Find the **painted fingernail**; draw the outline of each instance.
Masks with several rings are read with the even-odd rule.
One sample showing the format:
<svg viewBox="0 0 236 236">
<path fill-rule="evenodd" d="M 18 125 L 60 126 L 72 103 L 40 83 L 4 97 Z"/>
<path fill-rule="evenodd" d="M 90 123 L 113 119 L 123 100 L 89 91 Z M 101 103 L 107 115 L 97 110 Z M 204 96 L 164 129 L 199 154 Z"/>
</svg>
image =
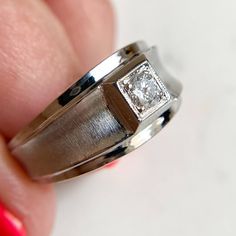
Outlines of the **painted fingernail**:
<svg viewBox="0 0 236 236">
<path fill-rule="evenodd" d="M 0 235 L 3 236 L 26 236 L 26 233 L 24 228 L 22 222 L 18 219 L 11 213 L 0 203 Z"/>
<path fill-rule="evenodd" d="M 116 166 L 118 164 L 119 160 L 115 160 L 111 162 L 106 165 L 105 168 L 112 168 Z"/>
</svg>

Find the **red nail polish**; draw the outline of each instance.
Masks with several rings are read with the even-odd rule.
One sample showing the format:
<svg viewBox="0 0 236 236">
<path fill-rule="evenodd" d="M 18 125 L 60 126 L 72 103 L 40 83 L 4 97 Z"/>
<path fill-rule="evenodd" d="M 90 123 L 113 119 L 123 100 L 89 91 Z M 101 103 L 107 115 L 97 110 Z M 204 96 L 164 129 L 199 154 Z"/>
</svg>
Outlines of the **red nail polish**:
<svg viewBox="0 0 236 236">
<path fill-rule="evenodd" d="M 116 166 L 118 164 L 119 160 L 115 160 L 111 162 L 106 165 L 105 168 L 112 168 Z"/>
<path fill-rule="evenodd" d="M 3 236 L 26 236 L 26 233 L 24 228 L 22 222 L 13 215 L 1 204 L 0 205 L 0 235 Z"/>
</svg>

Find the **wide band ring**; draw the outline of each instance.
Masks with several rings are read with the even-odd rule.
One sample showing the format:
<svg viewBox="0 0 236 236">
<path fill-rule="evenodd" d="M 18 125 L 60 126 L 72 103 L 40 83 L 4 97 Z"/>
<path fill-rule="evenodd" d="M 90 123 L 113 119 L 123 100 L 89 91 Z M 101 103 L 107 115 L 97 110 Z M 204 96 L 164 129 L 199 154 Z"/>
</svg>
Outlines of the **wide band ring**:
<svg viewBox="0 0 236 236">
<path fill-rule="evenodd" d="M 26 171 L 34 180 L 43 181 L 58 181 L 82 174 L 100 167 L 130 152 L 151 138 L 164 127 L 178 110 L 180 103 L 181 84 L 169 75 L 160 64 L 155 47 L 150 48 L 143 42 L 136 42 L 121 49 L 113 54 L 87 73 L 53 102 L 33 121 L 13 138 L 9 144 L 13 154 Z"/>
</svg>

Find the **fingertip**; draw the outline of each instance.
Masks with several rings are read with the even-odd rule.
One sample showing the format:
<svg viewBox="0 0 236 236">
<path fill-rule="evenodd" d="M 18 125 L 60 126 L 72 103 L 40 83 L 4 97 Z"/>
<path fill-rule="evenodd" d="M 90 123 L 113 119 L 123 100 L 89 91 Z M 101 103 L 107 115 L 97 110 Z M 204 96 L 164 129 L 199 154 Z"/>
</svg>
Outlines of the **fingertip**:
<svg viewBox="0 0 236 236">
<path fill-rule="evenodd" d="M 0 204 L 0 232 L 2 236 L 26 236 L 26 231 L 24 226 L 22 222 L 7 209 L 6 208 L 1 202 Z"/>
<path fill-rule="evenodd" d="M 23 224 L 28 236 L 35 236 L 50 235 L 50 234 L 54 220 L 55 210 L 55 195 L 52 185 L 47 185 L 39 184 L 30 180 L 26 174 L 11 155 L 8 150 L 4 139 L 0 136 L 0 200 L 6 209 L 14 216 Z"/>
</svg>

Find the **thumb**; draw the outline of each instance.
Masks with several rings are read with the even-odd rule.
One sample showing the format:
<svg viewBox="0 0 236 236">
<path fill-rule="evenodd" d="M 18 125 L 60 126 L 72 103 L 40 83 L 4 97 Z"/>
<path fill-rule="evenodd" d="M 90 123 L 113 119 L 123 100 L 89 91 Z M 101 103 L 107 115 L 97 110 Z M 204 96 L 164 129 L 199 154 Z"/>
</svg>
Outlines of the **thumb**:
<svg viewBox="0 0 236 236">
<path fill-rule="evenodd" d="M 53 221 L 55 205 L 54 194 L 50 185 L 41 185 L 30 180 L 21 169 L 9 152 L 4 139 L 0 135 L 0 236 L 20 236 L 29 235 L 40 236 L 45 235 L 49 235 Z"/>
</svg>

